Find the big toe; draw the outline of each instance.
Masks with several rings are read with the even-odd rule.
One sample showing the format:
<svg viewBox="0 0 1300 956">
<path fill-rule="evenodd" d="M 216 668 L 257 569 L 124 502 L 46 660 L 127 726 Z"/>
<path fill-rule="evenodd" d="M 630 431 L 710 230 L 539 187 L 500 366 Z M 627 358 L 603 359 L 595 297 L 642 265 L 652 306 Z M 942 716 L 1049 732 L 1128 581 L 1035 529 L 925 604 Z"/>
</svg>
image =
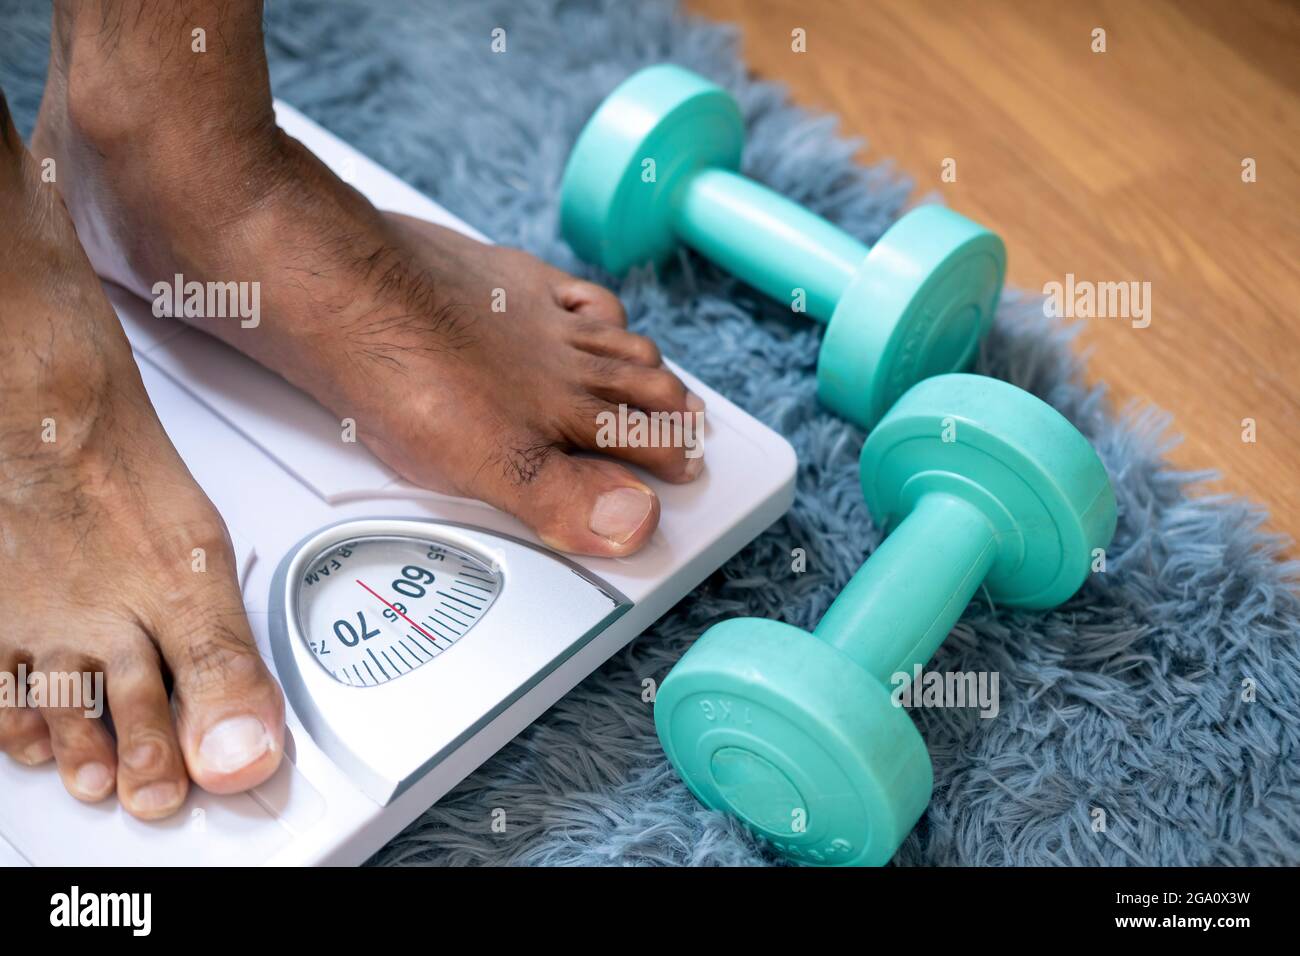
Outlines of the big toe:
<svg viewBox="0 0 1300 956">
<path fill-rule="evenodd" d="M 283 696 L 257 650 L 236 593 L 233 601 L 209 602 L 181 627 L 165 624 L 157 629 L 157 638 L 174 679 L 173 702 L 176 710 L 178 736 L 190 778 L 212 793 L 236 793 L 262 783 L 277 769 L 283 753 L 284 713 Z"/>
<path fill-rule="evenodd" d="M 548 546 L 569 553 L 614 557 L 634 553 L 646 543 L 657 525 L 661 508 L 656 494 L 627 469 L 612 462 L 573 457 L 554 445 L 524 444 L 530 450 L 521 460 L 519 452 L 508 451 L 497 457 L 496 466 L 480 469 L 474 477 L 469 492 L 512 514 L 531 527 Z"/>
</svg>

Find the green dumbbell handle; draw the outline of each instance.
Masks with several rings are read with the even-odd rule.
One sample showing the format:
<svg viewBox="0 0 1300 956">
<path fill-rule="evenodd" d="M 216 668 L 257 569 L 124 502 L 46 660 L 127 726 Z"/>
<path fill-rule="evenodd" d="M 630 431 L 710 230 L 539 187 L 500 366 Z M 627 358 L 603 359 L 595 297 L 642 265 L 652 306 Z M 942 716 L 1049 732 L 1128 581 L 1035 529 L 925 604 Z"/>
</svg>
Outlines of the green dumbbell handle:
<svg viewBox="0 0 1300 956">
<path fill-rule="evenodd" d="M 888 688 L 894 673 L 910 673 L 915 665 L 927 662 L 960 617 L 998 556 L 993 526 L 976 506 L 952 494 L 934 492 L 923 495 L 905 518 L 856 573 L 826 613 L 813 633 L 845 654 Z"/>
<path fill-rule="evenodd" d="M 846 287 L 859 270 L 870 248 L 804 207 L 746 177 L 722 168 L 702 168 L 688 175 L 674 197 L 672 226 L 680 239 L 728 271 L 777 300 L 789 304 L 796 287 L 806 291 L 806 313 L 823 322 L 828 322 Z"/>
</svg>

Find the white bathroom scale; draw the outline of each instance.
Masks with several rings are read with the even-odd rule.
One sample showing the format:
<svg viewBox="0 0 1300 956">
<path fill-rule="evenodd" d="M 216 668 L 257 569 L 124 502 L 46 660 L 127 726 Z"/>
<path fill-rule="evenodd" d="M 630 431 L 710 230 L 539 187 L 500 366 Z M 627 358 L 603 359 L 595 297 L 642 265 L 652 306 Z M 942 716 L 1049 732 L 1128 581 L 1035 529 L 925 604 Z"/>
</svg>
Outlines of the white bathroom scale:
<svg viewBox="0 0 1300 956">
<path fill-rule="evenodd" d="M 225 519 L 235 543 L 244 598 L 258 647 L 286 691 L 288 730 L 285 761 L 270 781 L 248 793 L 217 797 L 192 786 L 187 807 L 166 821 L 147 823 L 132 818 L 112 799 L 87 805 L 66 794 L 52 763 L 30 769 L 0 755 L 0 862 L 13 865 L 352 865 L 365 860 L 784 513 L 792 502 L 796 459 L 785 440 L 680 368 L 673 369 L 707 404 L 705 471 L 692 483 L 674 486 L 642 474 L 663 502 L 660 526 L 644 550 L 624 560 L 565 556 L 547 549 L 518 521 L 480 502 L 432 493 L 405 482 L 358 443 L 343 441 L 341 423 L 314 400 L 219 341 L 174 320 L 153 318 L 150 305 L 112 285 L 106 287 L 133 345 L 146 386 L 173 444 Z M 482 240 L 472 228 L 298 112 L 277 103 L 280 124 L 377 206 L 449 225 Z"/>
</svg>

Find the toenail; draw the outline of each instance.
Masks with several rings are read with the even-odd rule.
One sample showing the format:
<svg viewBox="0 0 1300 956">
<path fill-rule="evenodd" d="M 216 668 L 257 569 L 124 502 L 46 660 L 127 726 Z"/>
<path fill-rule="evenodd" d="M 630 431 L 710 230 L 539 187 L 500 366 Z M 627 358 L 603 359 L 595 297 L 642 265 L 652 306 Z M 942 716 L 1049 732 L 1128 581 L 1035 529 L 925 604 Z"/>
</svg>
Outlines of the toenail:
<svg viewBox="0 0 1300 956">
<path fill-rule="evenodd" d="M 74 780 L 75 787 L 80 795 L 89 798 L 97 798 L 105 795 L 113 783 L 113 776 L 106 766 L 98 762 L 89 762 L 80 766 L 76 772 Z"/>
<path fill-rule="evenodd" d="M 22 753 L 20 758 L 22 762 L 32 766 L 46 762 L 53 756 L 52 746 L 48 739 L 43 739 L 29 745 Z"/>
<path fill-rule="evenodd" d="M 703 413 L 706 408 L 704 401 L 696 394 L 688 390 L 686 393 L 685 402 L 687 408 L 690 412 L 697 413 Z"/>
<path fill-rule="evenodd" d="M 644 524 L 652 509 L 652 499 L 649 493 L 635 488 L 626 487 L 603 493 L 597 500 L 590 517 L 589 527 L 593 533 L 619 544 L 625 543 Z"/>
<path fill-rule="evenodd" d="M 251 716 L 240 716 L 224 720 L 210 728 L 202 739 L 199 750 L 200 760 L 206 770 L 223 774 L 232 773 L 242 769 L 257 760 L 272 747 L 272 741 L 269 733 L 261 721 Z"/>
<path fill-rule="evenodd" d="M 685 476 L 689 479 L 694 479 L 700 474 L 703 468 L 704 461 L 703 454 L 687 458 L 684 470 Z"/>
<path fill-rule="evenodd" d="M 147 813 L 154 813 L 175 807 L 180 801 L 180 791 L 176 784 L 168 782 L 150 784 L 134 792 L 129 804 L 137 811 Z"/>
</svg>

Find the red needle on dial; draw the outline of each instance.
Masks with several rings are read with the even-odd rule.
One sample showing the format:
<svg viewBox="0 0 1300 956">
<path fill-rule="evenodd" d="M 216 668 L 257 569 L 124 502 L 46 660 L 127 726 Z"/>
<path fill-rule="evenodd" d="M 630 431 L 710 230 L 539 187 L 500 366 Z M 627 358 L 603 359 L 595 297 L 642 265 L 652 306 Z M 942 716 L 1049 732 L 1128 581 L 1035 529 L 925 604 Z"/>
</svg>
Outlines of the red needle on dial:
<svg viewBox="0 0 1300 956">
<path fill-rule="evenodd" d="M 419 632 L 436 645 L 435 639 L 426 631 L 413 621 L 404 613 L 386 600 L 371 588 L 356 578 L 357 583 L 386 606 L 400 616 Z"/>
</svg>

